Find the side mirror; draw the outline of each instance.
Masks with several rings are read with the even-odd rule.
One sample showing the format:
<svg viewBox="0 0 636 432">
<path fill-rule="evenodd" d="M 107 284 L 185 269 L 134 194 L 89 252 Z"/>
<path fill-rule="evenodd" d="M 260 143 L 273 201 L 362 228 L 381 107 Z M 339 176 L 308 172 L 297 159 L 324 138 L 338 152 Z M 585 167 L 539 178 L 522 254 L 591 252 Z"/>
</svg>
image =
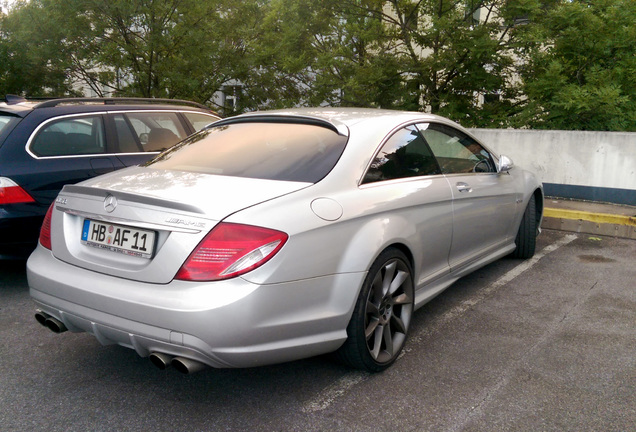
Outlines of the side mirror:
<svg viewBox="0 0 636 432">
<path fill-rule="evenodd" d="M 500 173 L 509 171 L 514 165 L 513 161 L 508 157 L 504 155 L 500 155 L 497 167 L 497 172 Z"/>
</svg>

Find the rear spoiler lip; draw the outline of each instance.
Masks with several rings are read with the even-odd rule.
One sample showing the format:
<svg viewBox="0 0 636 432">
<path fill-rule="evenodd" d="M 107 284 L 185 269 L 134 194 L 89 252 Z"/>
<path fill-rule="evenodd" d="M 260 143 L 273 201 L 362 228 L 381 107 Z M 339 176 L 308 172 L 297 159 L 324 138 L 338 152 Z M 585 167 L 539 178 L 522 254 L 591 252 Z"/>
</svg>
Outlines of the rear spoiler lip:
<svg viewBox="0 0 636 432">
<path fill-rule="evenodd" d="M 208 214 L 202 209 L 194 205 L 157 197 L 114 190 L 98 188 L 94 187 L 77 185 L 65 185 L 60 193 L 60 196 L 67 194 L 70 195 L 81 195 L 94 197 L 104 199 L 110 194 L 119 200 L 145 205 L 161 207 L 171 210 L 175 210 L 204 215 Z"/>
<path fill-rule="evenodd" d="M 349 130 L 347 126 L 341 123 L 334 122 L 317 116 L 282 113 L 263 113 L 255 112 L 245 114 L 235 117 L 226 118 L 210 124 L 204 129 L 209 129 L 233 124 L 244 123 L 266 122 L 273 123 L 293 123 L 313 125 L 329 129 L 341 136 L 349 137 Z"/>
</svg>

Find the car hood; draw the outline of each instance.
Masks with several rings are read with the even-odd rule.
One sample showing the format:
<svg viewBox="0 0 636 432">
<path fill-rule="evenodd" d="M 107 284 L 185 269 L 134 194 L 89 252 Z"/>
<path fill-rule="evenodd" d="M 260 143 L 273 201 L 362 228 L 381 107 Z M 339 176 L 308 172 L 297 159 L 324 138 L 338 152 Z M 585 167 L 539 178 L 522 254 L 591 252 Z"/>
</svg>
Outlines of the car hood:
<svg viewBox="0 0 636 432">
<path fill-rule="evenodd" d="M 130 196 L 147 197 L 169 202 L 185 204 L 192 212 L 200 213 L 211 219 L 220 220 L 237 211 L 304 188 L 311 185 L 310 183 L 279 181 L 215 175 L 191 172 L 160 170 L 142 167 L 132 167 L 82 182 L 78 186 L 107 190 L 113 193 L 120 192 Z"/>
</svg>

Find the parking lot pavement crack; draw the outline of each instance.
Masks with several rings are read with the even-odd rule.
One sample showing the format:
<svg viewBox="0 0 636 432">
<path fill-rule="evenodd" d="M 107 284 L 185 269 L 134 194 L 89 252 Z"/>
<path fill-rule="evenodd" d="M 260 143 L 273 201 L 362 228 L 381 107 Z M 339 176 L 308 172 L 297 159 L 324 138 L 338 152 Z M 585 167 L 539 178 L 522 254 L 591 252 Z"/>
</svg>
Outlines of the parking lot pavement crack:
<svg viewBox="0 0 636 432">
<path fill-rule="evenodd" d="M 585 302 L 588 298 L 590 294 L 598 284 L 597 280 L 588 290 L 586 294 L 583 298 L 582 300 L 577 301 L 575 305 L 567 310 L 560 321 L 559 320 L 559 324 L 563 323 L 570 315 L 572 311 L 577 310 L 581 303 Z"/>
</svg>

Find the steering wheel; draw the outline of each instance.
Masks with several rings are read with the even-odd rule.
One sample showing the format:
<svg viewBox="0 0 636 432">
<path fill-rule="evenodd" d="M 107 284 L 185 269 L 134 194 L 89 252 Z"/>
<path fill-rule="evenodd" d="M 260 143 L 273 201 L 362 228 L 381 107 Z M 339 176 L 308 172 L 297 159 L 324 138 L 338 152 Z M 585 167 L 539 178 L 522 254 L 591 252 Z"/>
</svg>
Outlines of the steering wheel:
<svg viewBox="0 0 636 432">
<path fill-rule="evenodd" d="M 491 169 L 489 161 L 487 159 L 483 159 L 481 160 L 475 164 L 472 171 L 475 173 L 487 172 L 491 172 Z"/>
</svg>

